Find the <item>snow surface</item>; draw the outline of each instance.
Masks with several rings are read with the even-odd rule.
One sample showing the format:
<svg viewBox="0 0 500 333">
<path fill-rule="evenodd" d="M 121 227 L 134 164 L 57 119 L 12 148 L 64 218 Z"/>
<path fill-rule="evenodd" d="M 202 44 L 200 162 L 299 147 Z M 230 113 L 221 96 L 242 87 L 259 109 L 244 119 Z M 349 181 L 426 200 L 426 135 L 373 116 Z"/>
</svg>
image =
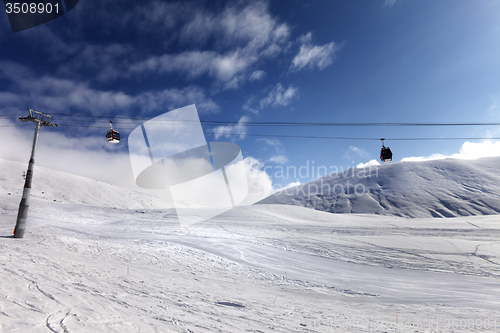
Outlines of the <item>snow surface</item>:
<svg viewBox="0 0 500 333">
<path fill-rule="evenodd" d="M 34 187 L 25 239 L 12 238 L 23 181 L 17 169 L 4 167 L 11 162 L 1 162 L 0 167 L 0 282 L 0 332 L 453 332 L 498 332 L 500 328 L 500 220 L 497 215 L 448 218 L 409 218 L 363 214 L 332 214 L 297 206 L 277 205 L 261 205 L 238 207 L 212 219 L 186 228 L 179 226 L 173 209 L 149 208 L 143 206 L 154 204 L 154 199 L 83 178 L 46 170 L 65 183 L 48 185 L 41 169 L 35 167 Z M 122 194 L 143 199 L 141 208 L 119 206 Z M 86 190 L 98 197 L 95 205 L 87 204 Z M 11 183 L 15 177 L 21 178 L 19 191 Z"/>
<path fill-rule="evenodd" d="M 35 164 L 31 195 L 32 200 L 53 201 L 57 202 L 79 204 L 103 207 L 128 208 L 173 208 L 172 204 L 163 199 L 143 193 L 133 191 L 98 181 L 38 166 Z M 6 195 L 14 197 L 18 195 L 22 195 L 24 183 L 23 175 L 27 172 L 28 163 L 22 163 L 0 159 L 0 195 L 2 198 Z"/>
<path fill-rule="evenodd" d="M 352 168 L 339 173 L 332 174 L 314 181 L 287 189 L 261 200 L 257 204 L 279 204 L 296 205 L 333 213 L 369 213 L 408 217 L 449 217 L 500 214 L 500 157 L 489 157 L 473 160 L 448 159 L 419 162 L 402 162 L 379 166 L 373 166 L 365 168 Z"/>
</svg>

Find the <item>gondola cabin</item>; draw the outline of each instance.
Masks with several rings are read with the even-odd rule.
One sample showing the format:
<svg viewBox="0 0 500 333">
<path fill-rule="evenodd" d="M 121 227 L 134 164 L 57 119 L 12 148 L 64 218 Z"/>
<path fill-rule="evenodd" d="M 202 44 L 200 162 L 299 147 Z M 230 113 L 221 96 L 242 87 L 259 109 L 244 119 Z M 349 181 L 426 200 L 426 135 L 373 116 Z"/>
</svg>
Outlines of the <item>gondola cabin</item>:
<svg viewBox="0 0 500 333">
<path fill-rule="evenodd" d="M 380 160 L 384 163 L 393 161 L 392 160 L 392 153 L 389 147 L 385 147 L 383 141 L 385 139 L 381 139 L 382 141 L 382 146 L 380 154 Z"/>
<path fill-rule="evenodd" d="M 381 150 L 380 157 L 381 161 L 385 163 L 387 162 L 391 162 L 392 160 L 392 153 L 389 147 L 383 147 Z"/>
<path fill-rule="evenodd" d="M 120 142 L 121 137 L 118 131 L 112 129 L 112 123 L 110 120 L 110 131 L 109 129 L 106 135 L 106 137 L 107 141 L 111 143 L 115 143 L 115 144 Z"/>
</svg>

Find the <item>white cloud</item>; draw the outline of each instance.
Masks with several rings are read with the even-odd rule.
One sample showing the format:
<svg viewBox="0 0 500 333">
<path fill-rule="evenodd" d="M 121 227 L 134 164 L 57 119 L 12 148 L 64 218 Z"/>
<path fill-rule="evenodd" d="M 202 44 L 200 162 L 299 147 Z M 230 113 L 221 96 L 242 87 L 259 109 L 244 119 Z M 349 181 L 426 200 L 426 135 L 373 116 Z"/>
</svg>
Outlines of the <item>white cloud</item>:
<svg viewBox="0 0 500 333">
<path fill-rule="evenodd" d="M 257 141 L 266 143 L 268 145 L 277 147 L 277 148 L 282 146 L 282 144 L 279 140 L 275 139 L 262 138 L 258 138 Z"/>
<path fill-rule="evenodd" d="M 0 92 L 0 102 L 4 107 L 7 106 L 12 106 L 23 105 L 22 100 L 24 99 L 20 95 L 9 92 Z"/>
<path fill-rule="evenodd" d="M 159 71 L 160 73 L 177 72 L 193 77 L 204 75 L 214 78 L 223 89 L 235 89 L 248 79 L 256 80 L 263 77 L 264 72 L 260 70 L 253 70 L 251 76 L 249 73 L 258 61 L 269 57 L 273 58 L 283 51 L 283 47 L 288 41 L 290 33 L 288 26 L 270 15 L 267 1 L 252 1 L 242 6 L 241 3 L 230 3 L 219 13 L 213 13 L 199 9 L 182 19 L 188 22 L 181 26 L 179 35 L 182 42 L 191 44 L 196 48 L 192 51 L 175 54 L 165 54 L 152 56 L 145 60 L 139 61 L 130 66 L 130 72 L 137 74 L 142 74 Z M 205 44 L 210 46 L 210 50 L 203 50 Z"/>
<path fill-rule="evenodd" d="M 183 19 L 187 22 L 181 26 L 180 39 L 187 43 L 194 43 L 199 46 L 201 43 L 208 42 L 210 38 L 217 38 L 216 42 L 218 47 L 253 44 L 256 46 L 282 41 L 287 38 L 289 34 L 289 30 L 286 24 L 279 24 L 276 19 L 271 16 L 268 9 L 268 5 L 266 1 L 254 1 L 245 3 L 229 3 L 221 12 L 217 13 L 209 12 L 200 8 L 195 10 L 191 15 Z"/>
<path fill-rule="evenodd" d="M 122 2 L 120 4 L 110 1 L 99 1 L 88 4 L 79 3 L 78 10 L 71 12 L 71 29 L 55 29 L 50 25 L 42 25 L 30 30 L 30 34 L 25 34 L 18 36 L 39 52 L 44 53 L 51 63 L 61 66 L 55 71 L 50 72 L 70 78 L 83 77 L 107 81 L 128 76 L 127 68 L 130 61 L 140 59 L 147 50 L 143 47 L 132 47 L 131 44 L 114 42 L 116 36 L 124 32 L 129 33 L 130 29 L 141 37 L 147 32 L 149 38 L 155 38 L 151 32 L 165 31 L 173 28 L 182 20 L 188 18 L 182 13 L 186 11 L 187 4 L 166 4 L 159 1 L 142 1 L 138 4 Z M 82 31 L 95 28 L 99 31 L 100 38 L 106 40 L 101 44 L 93 44 Z M 165 40 L 165 36 L 172 36 L 171 32 L 158 34 Z M 108 14 L 113 11 L 113 15 Z"/>
<path fill-rule="evenodd" d="M 301 185 L 301 182 L 299 181 L 294 182 L 290 183 L 283 188 L 284 189 L 296 186 Z M 282 190 L 280 188 L 280 190 L 278 192 Z"/>
<path fill-rule="evenodd" d="M 184 24 L 179 34 L 181 42 L 186 43 L 195 43 L 199 45 L 207 42 L 217 25 L 214 15 L 206 12 L 197 11 L 193 13 L 193 17 Z"/>
<path fill-rule="evenodd" d="M 500 156 L 500 141 L 493 143 L 490 141 L 486 141 L 481 143 L 477 143 L 465 142 L 462 146 L 460 150 L 460 156 L 467 159 L 473 159 L 477 158 L 484 157 Z"/>
<path fill-rule="evenodd" d="M 75 55 L 67 61 L 63 62 L 63 64 L 59 69 L 58 73 L 67 77 L 75 77 L 75 72 L 80 71 L 88 73 L 89 70 L 96 71 L 96 78 L 100 81 L 109 81 L 121 77 L 124 72 L 123 60 L 129 57 L 132 52 L 133 54 L 133 48 L 128 45 L 115 43 L 107 45 L 82 44 L 78 45 L 78 52 L 75 52 Z"/>
<path fill-rule="evenodd" d="M 257 107 L 253 107 L 252 104 L 254 103 L 255 99 L 256 98 L 252 96 L 245 101 L 242 106 L 242 109 L 250 112 L 254 114 L 258 114 L 260 113 L 258 108 Z"/>
<path fill-rule="evenodd" d="M 36 162 L 34 174 L 34 182 L 37 176 L 36 166 L 41 166 L 101 181 L 134 190 L 162 197 L 170 201 L 171 199 L 167 192 L 158 190 L 148 190 L 138 187 L 135 182 L 128 154 L 114 152 L 118 146 L 108 144 L 103 136 L 68 137 L 64 134 L 42 127 L 36 153 Z M 17 161 L 27 163 L 31 149 L 33 133 L 33 126 L 23 127 L 16 127 L 8 120 L 0 119 L 0 140 L 2 144 L 0 148 L 0 159 Z M 249 192 L 242 204 L 249 205 L 264 198 L 273 193 L 272 179 L 263 169 L 265 165 L 260 161 L 252 157 L 248 157 L 243 160 L 247 177 Z"/>
<path fill-rule="evenodd" d="M 183 72 L 191 77 L 195 77 L 207 73 L 210 69 L 217 55 L 214 51 L 190 51 L 188 52 L 184 52 L 174 55 L 167 54 L 160 56 L 152 56 L 146 60 L 136 63 L 130 67 L 131 72 L 141 73 L 147 71 L 157 71 L 161 73 L 166 72 Z"/>
<path fill-rule="evenodd" d="M 45 24 L 36 27 L 36 29 L 30 29 L 30 33 L 21 35 L 24 40 L 29 43 L 36 46 L 36 48 L 39 52 L 43 51 L 49 54 L 53 60 L 59 61 L 68 57 L 76 54 L 81 51 L 84 43 L 67 38 L 62 37 L 59 31 L 51 29 L 50 25 Z"/>
<path fill-rule="evenodd" d="M 215 134 L 215 138 L 216 140 L 220 138 L 225 136 L 226 137 L 233 138 L 238 135 L 240 139 L 246 138 L 245 137 L 247 132 L 247 128 L 244 124 L 250 120 L 251 119 L 247 116 L 242 116 L 236 125 L 230 125 L 220 126 L 216 127 L 213 131 Z"/>
<path fill-rule="evenodd" d="M 271 162 L 279 164 L 285 164 L 289 162 L 289 159 L 284 155 L 275 155 L 277 156 L 273 156 L 268 160 Z"/>
<path fill-rule="evenodd" d="M 290 41 L 290 28 L 270 12 L 268 1 L 231 1 L 222 6 L 200 6 L 197 1 L 169 2 L 155 0 L 138 3 L 128 2 L 118 4 L 111 1 L 101 1 L 90 4 L 79 5 L 78 10 L 72 14 L 73 29 L 56 30 L 49 25 L 43 25 L 20 37 L 40 51 L 46 53 L 52 64 L 60 66 L 54 73 L 71 79 L 84 77 L 90 80 L 109 81 L 140 76 L 158 75 L 158 73 L 174 73 L 183 75 L 190 79 L 205 75 L 213 79 L 215 89 L 236 89 L 250 79 L 255 80 L 264 78 L 263 71 L 256 68 L 266 60 L 274 59 L 283 53 Z M 151 42 L 134 48 L 126 42 L 112 42 L 117 33 L 131 33 L 138 42 L 147 38 Z M 86 29 L 98 29 L 103 39 L 111 42 L 98 44 L 88 41 L 82 33 Z M 178 45 L 185 52 L 171 53 L 173 44 Z M 88 21 L 90 16 L 97 19 Z M 100 26 L 94 26 L 98 21 Z M 114 14 L 108 15 L 111 10 Z"/>
<path fill-rule="evenodd" d="M 342 158 L 346 159 L 353 160 L 357 157 L 366 158 L 370 156 L 371 155 L 364 150 L 358 147 L 354 146 L 350 146 L 348 151 L 347 151 L 343 154 Z"/>
<path fill-rule="evenodd" d="M 475 159 L 483 157 L 487 157 L 500 156 L 500 141 L 493 143 L 489 141 L 479 143 L 465 142 L 462 146 L 459 152 L 450 156 L 445 155 L 441 154 L 433 154 L 429 156 L 422 157 L 407 157 L 402 159 L 401 161 L 422 161 L 443 159 L 447 158 L 468 159 Z"/>
<path fill-rule="evenodd" d="M 297 42 L 303 45 L 304 44 L 310 44 L 312 41 L 313 36 L 312 32 L 309 32 L 309 33 L 302 35 L 297 38 Z"/>
<path fill-rule="evenodd" d="M 311 44 L 312 38 L 312 33 L 309 33 L 298 38 L 298 42 L 301 44 L 299 52 L 294 58 L 290 67 L 291 70 L 297 70 L 318 68 L 320 70 L 324 69 L 334 61 L 335 54 L 339 49 L 334 42 L 329 43 L 321 46 Z"/>
<path fill-rule="evenodd" d="M 286 106 L 297 96 L 298 92 L 298 88 L 292 85 L 290 85 L 286 90 L 281 83 L 277 83 L 268 94 L 265 98 L 263 98 L 259 101 L 257 101 L 256 97 L 252 96 L 245 101 L 242 106 L 243 109 L 250 112 L 255 114 L 259 114 L 261 110 L 269 106 L 274 107 L 280 107 Z"/>
<path fill-rule="evenodd" d="M 257 70 L 252 73 L 249 78 L 249 81 L 258 81 L 262 79 L 266 76 L 266 72 L 262 70 Z"/>
<path fill-rule="evenodd" d="M 275 151 L 275 155 L 271 156 L 268 161 L 269 162 L 280 164 L 287 164 L 289 161 L 288 157 L 285 155 L 285 151 L 282 144 L 279 140 L 275 139 L 261 138 L 259 138 L 255 141 L 265 143 L 267 146 L 261 146 L 260 151 L 264 152 L 268 150 L 268 146 L 272 149 Z"/>
<path fill-rule="evenodd" d="M 149 2 L 141 2 L 132 10 L 128 9 L 116 18 L 112 16 L 112 24 L 123 26 L 125 25 L 135 27 L 145 32 L 152 32 L 161 29 L 164 31 L 168 31 L 175 28 L 179 21 L 186 20 L 190 15 L 188 5 L 187 3 L 177 2 L 170 3 L 163 1 L 153 1 Z M 100 20 L 106 22 L 106 21 L 107 20 Z M 122 7 L 118 5 L 117 7 Z"/>
<path fill-rule="evenodd" d="M 241 83 L 245 78 L 245 73 L 250 67 L 258 59 L 256 55 L 249 54 L 243 50 L 239 49 L 224 55 L 217 55 L 213 62 L 210 70 L 210 74 L 223 84 L 226 89 L 235 89 L 239 87 Z"/>
<path fill-rule="evenodd" d="M 107 143 L 104 136 L 87 136 L 69 137 L 59 132 L 57 128 L 41 128 L 36 153 L 36 159 L 34 175 L 34 181 L 36 181 L 36 166 L 41 166 L 106 182 L 112 184 L 136 190 L 141 190 L 135 185 L 128 154 L 113 152 L 120 147 Z M 0 159 L 27 162 L 30 156 L 34 126 L 18 127 L 8 121 L 0 119 L 0 140 L 2 144 L 0 151 Z"/>
<path fill-rule="evenodd" d="M 201 88 L 193 86 L 189 86 L 182 89 L 175 88 L 143 93 L 134 97 L 134 99 L 136 106 L 140 107 L 147 111 L 152 110 L 162 110 L 166 111 L 192 104 L 196 104 L 197 110 L 201 113 L 214 113 L 219 111 L 218 105 L 211 99 L 206 96 L 204 90 Z"/>
<path fill-rule="evenodd" d="M 245 164 L 248 182 L 248 194 L 246 198 L 242 203 L 242 205 L 249 205 L 254 203 L 265 198 L 273 193 L 274 191 L 271 178 L 264 169 L 264 163 L 252 157 L 246 157 L 244 160 Z"/>
<path fill-rule="evenodd" d="M 349 149 L 351 151 L 357 155 L 361 157 L 367 157 L 371 154 L 368 153 L 364 150 L 358 147 L 354 146 L 350 146 Z"/>
<path fill-rule="evenodd" d="M 41 78 L 22 82 L 18 82 L 23 97 L 27 95 L 31 105 L 36 105 L 36 108 L 58 112 L 72 108 L 76 108 L 90 111 L 94 114 L 101 114 L 103 110 L 109 111 L 126 109 L 132 106 L 135 98 L 122 92 L 104 91 L 99 91 L 91 88 L 85 83 L 76 82 L 69 80 L 50 77 L 43 77 Z"/>
<path fill-rule="evenodd" d="M 373 159 L 366 163 L 361 163 L 356 166 L 358 168 L 363 168 L 373 166 L 380 165 L 380 164 L 377 160 Z"/>
<path fill-rule="evenodd" d="M 144 92 L 136 95 L 127 94 L 121 91 L 103 91 L 92 88 L 88 83 L 48 76 L 37 77 L 25 67 L 11 62 L 0 62 L 0 77 L 5 78 L 11 82 L 10 92 L 0 92 L 0 102 L 4 108 L 27 104 L 41 111 L 48 110 L 52 112 L 65 112 L 69 109 L 85 111 L 89 111 L 93 114 L 98 115 L 108 114 L 112 111 L 126 111 L 133 107 L 137 107 L 144 113 L 157 110 L 166 111 L 170 109 L 196 103 L 201 112 L 216 112 L 220 109 L 214 101 L 206 96 L 203 89 L 193 86 L 186 87 L 182 89 L 168 89 L 157 91 Z"/>
<path fill-rule="evenodd" d="M 128 153 L 115 151 L 121 146 L 108 144 L 103 136 L 97 136 L 71 137 L 56 131 L 59 129 L 41 128 L 36 154 L 36 161 L 34 175 L 34 182 L 37 176 L 36 166 L 41 166 L 77 175 L 158 196 L 163 196 L 166 200 L 171 200 L 167 192 L 156 190 L 148 190 L 138 187 L 135 182 Z M 21 127 L 13 126 L 12 122 L 0 118 L 0 143 L 0 159 L 18 161 L 27 164 L 30 155 L 34 126 Z M 243 160 L 247 177 L 249 194 L 241 204 L 249 205 L 264 198 L 273 193 L 272 179 L 264 169 L 264 163 L 252 157 L 247 157 Z"/>
<path fill-rule="evenodd" d="M 268 106 L 276 107 L 281 106 L 287 106 L 293 98 L 297 95 L 298 89 L 291 84 L 286 90 L 279 82 L 272 90 L 267 97 L 260 101 L 260 109 Z"/>
<path fill-rule="evenodd" d="M 246 77 L 245 73 L 258 59 L 257 55 L 248 53 L 243 49 L 238 49 L 221 54 L 213 51 L 194 51 L 184 52 L 173 55 L 167 54 L 160 56 L 153 56 L 146 60 L 136 63 L 129 68 L 132 73 L 156 72 L 163 73 L 182 73 L 191 78 L 207 75 L 214 78 L 227 89 L 235 89 L 244 81 Z"/>
<path fill-rule="evenodd" d="M 270 15 L 268 5 L 266 1 L 255 1 L 247 3 L 244 7 L 238 7 L 231 5 L 227 7 L 221 14 L 216 16 L 214 20 L 218 25 L 216 33 L 221 32 L 223 37 L 221 40 L 230 45 L 239 42 L 251 44 L 253 47 L 258 48 L 261 46 L 266 46 L 270 43 L 283 41 L 289 36 L 289 30 L 286 24 L 279 24 L 276 19 Z"/>
<path fill-rule="evenodd" d="M 385 0 L 384 3 L 385 6 L 389 6 L 389 7 L 395 4 L 396 0 Z"/>
</svg>

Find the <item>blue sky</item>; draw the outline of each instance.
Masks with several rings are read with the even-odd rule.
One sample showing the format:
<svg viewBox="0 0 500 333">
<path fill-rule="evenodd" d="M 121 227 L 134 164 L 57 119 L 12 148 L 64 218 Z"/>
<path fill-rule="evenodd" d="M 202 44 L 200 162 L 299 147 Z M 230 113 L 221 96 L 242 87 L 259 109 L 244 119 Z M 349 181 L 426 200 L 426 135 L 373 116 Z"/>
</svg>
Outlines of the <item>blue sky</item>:
<svg viewBox="0 0 500 333">
<path fill-rule="evenodd" d="M 6 15 L 0 15 L 0 114 L 24 116 L 28 107 L 54 115 L 53 121 L 62 125 L 56 129 L 42 129 L 39 154 L 40 164 L 117 183 L 110 175 L 103 174 L 101 161 L 115 161 L 117 167 L 126 162 L 126 140 L 116 146 L 104 142 L 106 121 L 113 120 L 124 137 L 137 125 L 113 117 L 151 118 L 176 108 L 196 103 L 202 122 L 213 120 L 240 123 L 226 126 L 203 125 L 206 131 L 219 133 L 207 136 L 207 141 L 231 141 L 238 144 L 256 176 L 283 186 L 296 181 L 304 183 L 316 177 L 273 177 L 278 168 L 311 165 L 344 168 L 378 159 L 380 142 L 367 140 L 338 140 L 268 137 L 256 137 L 251 134 L 272 135 L 332 136 L 356 138 L 387 138 L 386 144 L 393 150 L 395 161 L 410 157 L 449 156 L 476 149 L 498 149 L 498 145 L 463 146 L 466 140 L 444 141 L 391 141 L 390 138 L 447 137 L 500 137 L 499 127 L 274 127 L 248 126 L 252 122 L 308 122 L 321 123 L 344 122 L 500 122 L 500 2 L 453 0 L 430 1 L 390 0 L 341 1 L 96 1 L 81 0 L 77 7 L 64 16 L 40 26 L 13 35 Z M 28 158 L 32 127 L 25 127 L 13 117 L 3 117 L 1 157 L 24 161 Z M 86 118 L 81 122 L 71 122 L 58 114 L 102 116 L 107 119 Z"/>
</svg>

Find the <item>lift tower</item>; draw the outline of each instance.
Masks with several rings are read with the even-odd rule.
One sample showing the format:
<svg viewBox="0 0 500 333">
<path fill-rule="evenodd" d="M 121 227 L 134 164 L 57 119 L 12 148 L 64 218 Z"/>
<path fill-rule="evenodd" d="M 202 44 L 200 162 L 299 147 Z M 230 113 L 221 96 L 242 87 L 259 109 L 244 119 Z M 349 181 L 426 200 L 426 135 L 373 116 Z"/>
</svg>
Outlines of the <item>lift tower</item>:
<svg viewBox="0 0 500 333">
<path fill-rule="evenodd" d="M 37 141 L 38 140 L 39 128 L 45 126 L 58 126 L 50 122 L 51 116 L 47 115 L 47 114 L 30 109 L 28 109 L 30 115 L 26 117 L 20 117 L 19 119 L 24 122 L 30 121 L 35 122 L 36 125 L 31 154 L 30 158 L 24 186 L 23 195 L 20 204 L 17 217 L 16 226 L 14 230 L 14 238 L 23 238 L 26 226 L 29 206 L 29 199 L 33 175 L 34 163 L 34 159 Z"/>
</svg>

